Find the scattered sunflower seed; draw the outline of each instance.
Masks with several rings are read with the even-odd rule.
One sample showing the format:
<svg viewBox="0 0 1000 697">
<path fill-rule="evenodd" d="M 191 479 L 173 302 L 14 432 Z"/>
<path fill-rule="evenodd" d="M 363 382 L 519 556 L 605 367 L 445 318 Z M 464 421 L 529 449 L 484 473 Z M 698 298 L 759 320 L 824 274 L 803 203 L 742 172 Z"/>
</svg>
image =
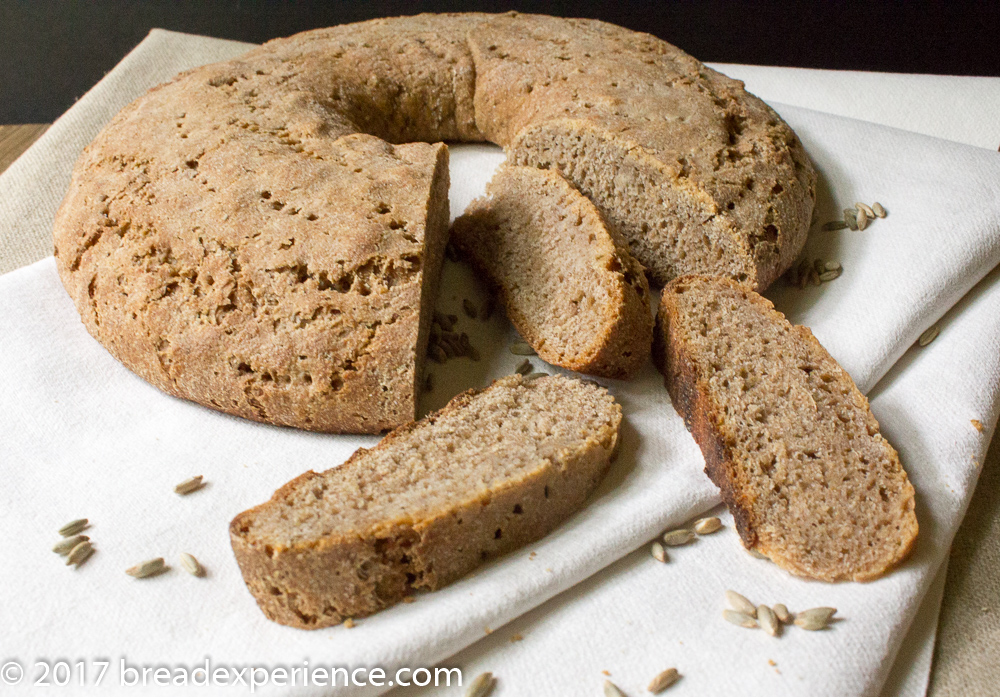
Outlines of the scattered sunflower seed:
<svg viewBox="0 0 1000 697">
<path fill-rule="evenodd" d="M 183 569 L 192 575 L 198 577 L 203 576 L 204 570 L 202 566 L 199 562 L 193 555 L 186 553 L 180 553 L 180 563 Z"/>
<path fill-rule="evenodd" d="M 826 262 L 820 258 L 816 258 L 813 263 L 813 267 L 817 273 L 823 273 L 826 269 Z"/>
<path fill-rule="evenodd" d="M 856 222 L 859 230 L 864 230 L 868 225 L 869 219 L 864 210 L 858 210 L 856 218 Z"/>
<path fill-rule="evenodd" d="M 463 301 L 463 310 L 468 317 L 472 319 L 477 319 L 478 311 L 475 305 L 466 297 Z"/>
<path fill-rule="evenodd" d="M 52 551 L 62 556 L 69 554 L 73 548 L 82 542 L 89 540 L 89 537 L 84 535 L 75 535 L 71 537 L 65 538 L 56 544 L 52 549 Z"/>
<path fill-rule="evenodd" d="M 786 605 L 780 603 L 775 605 L 774 605 L 772 609 L 778 620 L 784 624 L 791 624 L 794 620 L 794 618 L 788 609 Z"/>
<path fill-rule="evenodd" d="M 758 627 L 757 620 L 751 616 L 744 613 L 735 611 L 736 610 L 724 609 L 722 615 L 725 620 L 735 625 L 746 628 L 754 628 Z"/>
<path fill-rule="evenodd" d="M 680 676 L 676 668 L 668 668 L 653 678 L 647 689 L 650 692 L 656 694 L 665 690 L 676 682 Z"/>
<path fill-rule="evenodd" d="M 626 697 L 625 693 L 616 685 L 612 682 L 606 679 L 603 684 L 603 690 L 606 697 Z"/>
<path fill-rule="evenodd" d="M 732 609 L 740 613 L 750 616 L 751 618 L 756 617 L 757 609 L 755 605 L 746 597 L 732 590 L 727 590 L 725 593 L 726 600 Z"/>
<path fill-rule="evenodd" d="M 822 226 L 822 230 L 827 231 L 835 231 L 845 229 L 849 226 L 844 220 L 834 220 L 826 223 Z"/>
<path fill-rule="evenodd" d="M 832 269 L 823 272 L 819 274 L 820 281 L 825 282 L 829 282 L 839 277 L 842 273 L 842 269 Z"/>
<path fill-rule="evenodd" d="M 662 538 L 665 545 L 673 547 L 686 545 L 693 541 L 695 537 L 694 533 L 687 529 L 681 528 L 680 529 L 672 530 L 665 533 Z"/>
<path fill-rule="evenodd" d="M 78 567 L 93 553 L 93 547 L 89 540 L 85 540 L 78 543 L 69 553 L 66 561 L 66 565 L 75 565 Z"/>
<path fill-rule="evenodd" d="M 828 626 L 830 619 L 836 614 L 836 609 L 829 607 L 817 607 L 797 613 L 794 621 L 795 625 L 810 631 L 815 631 L 824 629 Z"/>
<path fill-rule="evenodd" d="M 873 219 L 877 216 L 876 215 L 873 208 L 862 202 L 855 203 L 855 207 L 863 211 L 868 218 Z"/>
<path fill-rule="evenodd" d="M 717 517 L 708 517 L 696 520 L 693 526 L 694 531 L 699 535 L 707 535 L 715 532 L 722 528 L 721 520 Z"/>
<path fill-rule="evenodd" d="M 842 270 L 842 264 L 838 262 L 834 261 L 827 261 L 824 266 L 823 271 L 827 271 Z"/>
<path fill-rule="evenodd" d="M 491 693 L 496 683 L 496 681 L 491 672 L 485 672 L 478 675 L 470 684 L 466 692 L 466 697 L 485 697 Z"/>
<path fill-rule="evenodd" d="M 448 359 L 446 354 L 439 344 L 435 343 L 428 346 L 428 356 L 437 363 L 442 364 Z"/>
<path fill-rule="evenodd" d="M 533 381 L 539 378 L 548 376 L 549 374 L 545 372 L 533 372 L 524 376 L 523 381 L 528 382 Z"/>
<path fill-rule="evenodd" d="M 876 202 L 872 205 L 872 209 L 875 216 L 879 218 L 884 218 L 887 216 L 887 212 L 880 202 Z"/>
<path fill-rule="evenodd" d="M 127 574 L 136 578 L 145 578 L 159 573 L 163 571 L 165 567 L 163 558 L 160 557 L 148 560 L 134 566 L 126 570 Z"/>
<path fill-rule="evenodd" d="M 177 494 L 184 495 L 191 493 L 202 487 L 203 483 L 203 475 L 197 475 L 185 480 L 177 485 L 176 485 L 174 489 Z"/>
<path fill-rule="evenodd" d="M 761 604 L 757 608 L 757 617 L 760 625 L 766 633 L 773 637 L 777 637 L 782 629 L 774 611 L 769 606 Z"/>
<path fill-rule="evenodd" d="M 537 355 L 534 349 L 528 344 L 524 342 L 513 342 L 509 348 L 510 352 L 516 355 L 530 356 Z"/>
<path fill-rule="evenodd" d="M 522 375 L 526 375 L 532 372 L 532 362 L 526 358 L 516 367 L 515 372 Z"/>
<path fill-rule="evenodd" d="M 931 343 L 940 334 L 940 329 L 938 325 L 934 325 L 922 333 L 918 339 L 918 343 L 920 347 L 925 347 Z"/>
<path fill-rule="evenodd" d="M 66 524 L 59 529 L 59 533 L 64 537 L 72 536 L 77 534 L 88 527 L 89 520 L 85 518 L 74 520 Z"/>
<path fill-rule="evenodd" d="M 845 209 L 844 213 L 845 215 L 845 222 L 850 230 L 854 231 L 858 231 L 857 213 L 856 210 L 850 209 Z"/>
<path fill-rule="evenodd" d="M 659 541 L 654 541 L 651 546 L 651 554 L 653 558 L 662 563 L 668 562 L 668 555 L 663 545 Z"/>
</svg>

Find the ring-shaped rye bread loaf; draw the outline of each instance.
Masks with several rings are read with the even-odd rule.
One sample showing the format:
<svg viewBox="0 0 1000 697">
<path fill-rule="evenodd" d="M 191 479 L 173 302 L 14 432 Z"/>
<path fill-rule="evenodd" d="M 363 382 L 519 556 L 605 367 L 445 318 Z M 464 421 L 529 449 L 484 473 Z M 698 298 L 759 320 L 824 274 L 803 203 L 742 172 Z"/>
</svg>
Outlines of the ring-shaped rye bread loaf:
<svg viewBox="0 0 1000 697">
<path fill-rule="evenodd" d="M 234 60 L 197 68 L 151 90 L 121 111 L 82 153 L 53 228 L 58 271 L 89 332 L 127 367 L 163 391 L 241 417 L 321 431 L 378 433 L 412 420 L 449 220 L 447 148 L 441 141 L 492 141 L 504 147 L 511 162 L 558 170 L 595 204 L 656 282 L 685 273 L 725 274 L 761 290 L 788 268 L 804 243 L 814 199 L 815 174 L 795 134 L 773 111 L 741 86 L 660 39 L 601 22 L 530 15 L 454 14 L 384 19 L 311 31 L 268 43 Z"/>
</svg>

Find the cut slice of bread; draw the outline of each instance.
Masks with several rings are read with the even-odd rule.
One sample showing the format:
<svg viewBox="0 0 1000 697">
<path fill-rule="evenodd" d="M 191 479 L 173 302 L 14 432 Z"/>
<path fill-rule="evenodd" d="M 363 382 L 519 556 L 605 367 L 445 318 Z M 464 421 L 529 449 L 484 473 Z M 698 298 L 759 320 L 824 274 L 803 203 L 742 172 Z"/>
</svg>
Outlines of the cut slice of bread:
<svg viewBox="0 0 1000 697">
<path fill-rule="evenodd" d="M 549 363 L 585 373 L 614 378 L 629 378 L 641 368 L 649 354 L 654 323 L 650 312 L 648 284 L 640 264 L 631 255 L 626 244 L 609 231 L 596 207 L 558 172 L 530 167 L 501 167 L 487 188 L 488 197 L 476 200 L 452 226 L 452 241 L 500 296 L 515 327 L 540 356 Z"/>
<path fill-rule="evenodd" d="M 454 398 L 444 409 L 395 430 L 371 450 L 360 449 L 341 466 L 322 473 L 308 472 L 281 487 L 268 502 L 240 514 L 230 523 L 231 544 L 247 585 L 268 619 L 308 630 L 340 623 L 346 618 L 364 616 L 395 604 L 417 589 L 437 589 L 457 579 L 490 558 L 542 537 L 578 508 L 605 475 L 617 442 L 622 409 L 603 387 L 559 376 L 526 380 L 516 375 L 498 380 L 481 392 L 469 391 Z"/>
<path fill-rule="evenodd" d="M 919 529 L 914 510 L 914 490 L 893 447 L 883 438 L 864 395 L 806 327 L 793 326 L 769 301 L 736 282 L 720 278 L 685 276 L 663 289 L 653 352 L 675 406 L 704 452 L 707 474 L 719 486 L 746 548 L 758 550 L 784 569 L 798 575 L 826 581 L 875 579 L 902 561 L 912 549 Z"/>
</svg>

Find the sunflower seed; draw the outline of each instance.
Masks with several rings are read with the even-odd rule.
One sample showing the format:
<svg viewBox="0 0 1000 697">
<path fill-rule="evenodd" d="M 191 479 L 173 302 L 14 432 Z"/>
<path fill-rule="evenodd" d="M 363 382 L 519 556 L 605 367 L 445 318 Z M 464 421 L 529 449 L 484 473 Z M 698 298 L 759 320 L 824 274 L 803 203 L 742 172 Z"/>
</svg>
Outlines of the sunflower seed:
<svg viewBox="0 0 1000 697">
<path fill-rule="evenodd" d="M 668 546 L 682 546 L 688 544 L 694 540 L 695 536 L 690 530 L 682 528 L 666 532 L 663 536 L 663 542 Z"/>
<path fill-rule="evenodd" d="M 523 381 L 526 382 L 530 382 L 535 380 L 539 378 L 548 376 L 549 374 L 545 372 L 533 372 L 524 376 Z"/>
<path fill-rule="evenodd" d="M 73 548 L 81 542 L 89 540 L 89 537 L 84 535 L 76 535 L 71 537 L 65 538 L 56 544 L 52 549 L 52 551 L 62 556 L 69 554 Z"/>
<path fill-rule="evenodd" d="M 834 220 L 826 223 L 822 226 L 822 230 L 827 231 L 835 231 L 845 229 L 849 226 L 844 220 Z"/>
<path fill-rule="evenodd" d="M 770 561 L 770 558 L 762 553 L 755 549 L 748 549 L 749 553 L 756 558 L 761 560 Z"/>
<path fill-rule="evenodd" d="M 522 375 L 526 375 L 532 372 L 532 362 L 526 358 L 516 367 L 515 372 Z"/>
<path fill-rule="evenodd" d="M 864 210 L 858 210 L 856 218 L 856 222 L 859 230 L 864 230 L 868 225 L 869 219 L 866 214 Z"/>
<path fill-rule="evenodd" d="M 468 317 L 472 319 L 477 319 L 478 311 L 475 305 L 469 299 L 465 298 L 463 301 L 463 310 Z"/>
<path fill-rule="evenodd" d="M 819 278 L 821 282 L 829 282 L 838 278 L 842 273 L 842 269 L 833 269 L 831 270 L 825 271 L 819 274 Z"/>
<path fill-rule="evenodd" d="M 200 577 L 204 575 L 204 569 L 197 559 L 193 555 L 186 553 L 180 553 L 180 563 L 181 567 L 193 576 Z"/>
<path fill-rule="evenodd" d="M 931 343 L 940 333 L 940 329 L 937 325 L 933 325 L 922 333 L 918 339 L 918 343 L 920 347 L 925 347 Z"/>
<path fill-rule="evenodd" d="M 87 539 L 74 546 L 67 556 L 66 565 L 71 565 L 75 564 L 78 568 L 92 554 L 93 550 L 92 544 Z"/>
<path fill-rule="evenodd" d="M 855 209 L 845 209 L 844 213 L 845 217 L 845 222 L 849 229 L 853 231 L 858 231 L 857 212 Z"/>
<path fill-rule="evenodd" d="M 830 620 L 836 612 L 836 608 L 826 607 L 817 607 L 797 613 L 794 621 L 795 625 L 810 631 L 815 631 L 825 629 L 828 625 Z"/>
<path fill-rule="evenodd" d="M 873 208 L 862 202 L 855 203 L 855 207 L 863 211 L 866 216 L 871 219 L 875 219 L 876 215 Z"/>
<path fill-rule="evenodd" d="M 477 676 L 470 684 L 465 697 L 485 697 L 491 693 L 496 683 L 496 681 L 491 672 L 484 672 Z"/>
<path fill-rule="evenodd" d="M 821 285 L 820 274 L 814 269 L 816 268 L 811 268 L 809 272 L 809 280 L 812 285 L 817 286 Z"/>
<path fill-rule="evenodd" d="M 616 685 L 609 680 L 605 680 L 603 684 L 603 690 L 606 697 L 626 697 L 625 693 Z"/>
<path fill-rule="evenodd" d="M 887 216 L 887 212 L 883 206 L 879 202 L 875 202 L 872 206 L 872 210 L 876 217 L 880 218 L 884 218 Z"/>
<path fill-rule="evenodd" d="M 174 487 L 175 492 L 181 495 L 185 495 L 194 492 L 203 486 L 203 475 L 197 475 L 185 480 Z"/>
<path fill-rule="evenodd" d="M 437 363 L 442 364 L 446 362 L 447 356 L 439 344 L 433 343 L 428 346 L 428 356 Z"/>
<path fill-rule="evenodd" d="M 707 535 L 715 532 L 722 528 L 721 520 L 717 517 L 708 517 L 696 520 L 693 526 L 694 531 L 699 535 Z"/>
<path fill-rule="evenodd" d="M 820 258 L 816 258 L 813 263 L 813 267 L 817 273 L 821 273 L 825 271 L 826 262 Z"/>
<path fill-rule="evenodd" d="M 794 620 L 794 618 L 788 610 L 786 605 L 779 603 L 772 607 L 774 613 L 780 622 L 784 624 L 791 624 Z"/>
<path fill-rule="evenodd" d="M 439 325 L 443 331 L 451 331 L 456 320 L 452 320 L 453 315 L 446 315 L 436 310 L 433 314 L 433 321 Z"/>
<path fill-rule="evenodd" d="M 524 342 L 513 342 L 509 348 L 510 352 L 516 355 L 531 356 L 536 355 L 536 351 L 528 344 Z"/>
<path fill-rule="evenodd" d="M 449 359 L 454 358 L 457 354 L 455 347 L 450 337 L 443 334 L 437 345 L 443 352 L 446 358 Z"/>
<path fill-rule="evenodd" d="M 759 605 L 757 608 L 757 617 L 760 625 L 771 637 L 777 637 L 780 632 L 781 626 L 773 610 L 768 605 Z"/>
<path fill-rule="evenodd" d="M 651 546 L 651 554 L 653 558 L 660 562 L 665 563 L 669 561 L 667 553 L 664 547 L 660 542 L 654 541 Z"/>
<path fill-rule="evenodd" d="M 665 690 L 676 682 L 680 676 L 676 668 L 669 668 L 659 674 L 652 680 L 647 689 L 650 692 L 656 694 Z"/>
<path fill-rule="evenodd" d="M 722 615 L 725 620 L 733 624 L 746 628 L 754 628 L 758 627 L 757 620 L 751 616 L 744 613 L 735 611 L 736 610 L 724 609 Z"/>
<path fill-rule="evenodd" d="M 751 618 L 756 617 L 756 606 L 748 599 L 744 596 L 732 590 L 727 590 L 725 593 L 726 600 L 732 609 L 740 613 L 750 616 Z"/>
<path fill-rule="evenodd" d="M 88 519 L 84 518 L 71 521 L 60 528 L 59 532 L 63 537 L 67 537 L 75 535 L 87 528 L 89 523 Z"/>
<path fill-rule="evenodd" d="M 824 271 L 842 270 L 842 266 L 839 262 L 833 261 L 828 261 L 824 266 L 823 272 Z"/>
<path fill-rule="evenodd" d="M 165 569 L 164 561 L 162 557 L 152 559 L 148 560 L 134 566 L 126 570 L 127 574 L 136 578 L 145 578 L 159 573 Z"/>
</svg>

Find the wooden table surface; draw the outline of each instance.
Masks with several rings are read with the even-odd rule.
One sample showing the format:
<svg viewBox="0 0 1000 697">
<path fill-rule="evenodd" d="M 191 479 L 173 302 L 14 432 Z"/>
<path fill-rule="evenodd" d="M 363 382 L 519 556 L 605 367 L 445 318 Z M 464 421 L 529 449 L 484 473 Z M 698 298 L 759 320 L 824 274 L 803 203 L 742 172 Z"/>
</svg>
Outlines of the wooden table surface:
<svg viewBox="0 0 1000 697">
<path fill-rule="evenodd" d="M 994 436 L 973 500 L 952 547 L 947 580 L 939 623 L 929 694 L 933 697 L 967 697 L 971 695 L 1000 695 L 1000 450 L 999 439 Z M 48 128 L 49 124 L 22 124 L 18 125 L 0 125 L 0 173 L 4 170 Z"/>
</svg>

